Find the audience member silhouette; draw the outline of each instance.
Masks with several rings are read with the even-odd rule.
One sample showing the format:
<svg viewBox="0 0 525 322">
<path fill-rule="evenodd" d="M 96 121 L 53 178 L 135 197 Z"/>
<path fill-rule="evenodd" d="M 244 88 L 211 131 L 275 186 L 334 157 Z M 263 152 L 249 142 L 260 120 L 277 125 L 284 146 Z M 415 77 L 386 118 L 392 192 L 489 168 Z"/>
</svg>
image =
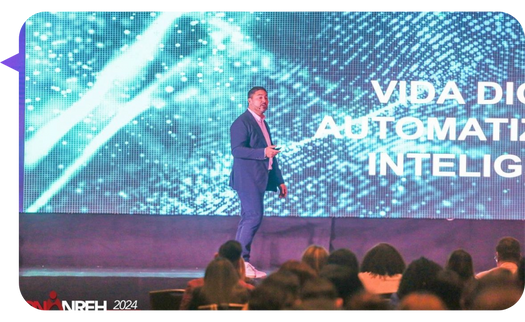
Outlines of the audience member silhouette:
<svg viewBox="0 0 525 322">
<path fill-rule="evenodd" d="M 435 284 L 438 273 L 444 269 L 441 266 L 435 262 L 424 257 L 415 260 L 410 263 L 404 272 L 399 285 L 397 292 L 393 294 L 392 299 L 394 305 L 398 304 L 397 300 L 401 301 L 404 297 L 413 292 L 432 292 L 432 288 Z"/>
<path fill-rule="evenodd" d="M 350 250 L 346 248 L 340 248 L 331 252 L 328 257 L 326 264 L 335 264 L 348 267 L 355 271 L 359 271 L 359 262 L 356 255 Z"/>
<path fill-rule="evenodd" d="M 447 310 L 445 303 L 436 295 L 422 290 L 420 291 L 416 291 L 409 294 L 404 297 L 403 298 L 397 307 L 398 310 Z"/>
<path fill-rule="evenodd" d="M 504 310 L 509 308 L 515 305 L 520 299 L 523 293 L 518 287 L 507 288 L 500 286 L 492 286 L 482 289 L 478 295 L 474 298 L 473 303 L 471 309 L 476 310 Z"/>
<path fill-rule="evenodd" d="M 468 310 L 501 310 L 506 309 L 514 305 L 520 298 L 523 292 L 517 283 L 516 276 L 510 270 L 504 269 L 497 269 L 491 271 L 479 278 L 477 278 L 467 285 L 462 295 L 462 308 Z"/>
<path fill-rule="evenodd" d="M 311 245 L 306 248 L 301 257 L 301 261 L 309 265 L 318 274 L 324 265 L 326 264 L 329 253 L 324 247 L 317 245 Z"/>
<path fill-rule="evenodd" d="M 296 275 L 299 279 L 300 287 L 302 287 L 305 283 L 305 282 L 318 276 L 317 272 L 307 264 L 301 261 L 295 260 L 288 260 L 281 265 L 278 271 L 287 271 L 292 273 Z"/>
<path fill-rule="evenodd" d="M 247 283 L 244 272 L 244 264 L 243 260 L 241 256 L 242 249 L 241 245 L 238 241 L 234 240 L 229 240 L 222 244 L 219 248 L 218 252 L 213 256 L 216 258 L 221 257 L 229 260 L 236 269 L 240 277 L 239 282 L 240 285 L 252 291 L 255 287 L 251 284 Z M 204 284 L 204 278 L 198 278 L 189 281 L 184 292 L 179 309 L 184 310 L 188 309 L 190 303 L 192 298 L 193 290 L 198 287 L 202 287 Z"/>
<path fill-rule="evenodd" d="M 249 290 L 239 284 L 240 278 L 238 272 L 230 261 L 221 257 L 217 257 L 208 264 L 205 273 L 203 286 L 195 288 L 192 293 L 192 297 L 188 309 L 192 310 L 199 309 L 199 307 L 211 304 L 221 305 L 233 303 L 240 304 L 244 304 L 248 302 L 250 294 Z"/>
<path fill-rule="evenodd" d="M 381 294 L 386 297 L 389 297 L 393 293 L 397 292 L 403 273 L 406 268 L 405 262 L 402 256 L 395 247 L 387 243 L 379 243 L 366 252 L 362 261 L 359 276 L 366 290 L 371 293 L 376 294 Z"/>
<path fill-rule="evenodd" d="M 300 286 L 299 278 L 294 273 L 287 271 L 277 271 L 266 277 L 256 288 L 251 294 L 248 306 L 248 310 L 286 310 L 291 309 L 296 305 L 299 298 Z"/>
<path fill-rule="evenodd" d="M 374 294 L 364 291 L 350 297 L 344 305 L 344 310 L 390 310 L 394 309 L 389 301 L 377 294 Z"/>
<path fill-rule="evenodd" d="M 445 269 L 453 271 L 457 273 L 463 286 L 470 282 L 474 277 L 474 268 L 473 261 L 471 256 L 468 252 L 463 249 L 458 249 L 449 254 L 445 267 Z"/>
<path fill-rule="evenodd" d="M 496 301 L 493 307 L 484 309 L 488 312 L 489 311 L 499 310 L 504 305 L 507 309 L 511 306 L 515 307 L 518 302 L 523 301 L 523 293 L 519 287 L 516 279 L 516 275 L 509 270 L 505 269 L 495 269 L 479 278 L 477 278 L 467 285 L 463 291 L 461 299 L 461 304 L 463 311 L 468 313 L 475 312 L 479 312 L 483 310 L 480 303 L 486 303 L 487 300 L 491 298 L 489 294 L 498 294 L 508 292 L 514 296 L 517 291 L 520 295 L 513 304 L 509 304 L 508 298 L 502 300 L 496 305 Z M 496 298 L 491 299 L 496 300 Z"/>
<path fill-rule="evenodd" d="M 301 290 L 300 295 L 300 300 L 296 306 L 296 309 L 303 310 L 338 310 L 343 308 L 343 300 L 338 295 L 336 288 L 331 282 L 324 278 L 317 277 L 312 279 L 307 280 Z"/>
<path fill-rule="evenodd" d="M 338 295 L 343 301 L 344 306 L 351 297 L 364 291 L 363 285 L 358 276 L 358 272 L 348 267 L 340 265 L 332 264 L 326 264 L 320 272 L 319 276 L 328 280 L 334 285 L 337 291 Z"/>
<path fill-rule="evenodd" d="M 517 271 L 519 262 L 521 258 L 521 253 L 520 244 L 518 240 L 512 237 L 507 236 L 500 239 L 496 246 L 496 253 L 495 257 L 496 263 L 496 267 L 489 270 L 481 272 L 476 274 L 476 278 L 480 278 L 485 275 L 494 270 L 501 269 L 506 269 L 515 274 Z"/>
<path fill-rule="evenodd" d="M 429 290 L 439 297 L 443 302 L 446 306 L 447 309 L 454 310 L 461 310 L 461 297 L 464 285 L 458 274 L 454 271 L 447 269 L 443 270 L 439 271 L 433 284 L 429 285 Z"/>
</svg>

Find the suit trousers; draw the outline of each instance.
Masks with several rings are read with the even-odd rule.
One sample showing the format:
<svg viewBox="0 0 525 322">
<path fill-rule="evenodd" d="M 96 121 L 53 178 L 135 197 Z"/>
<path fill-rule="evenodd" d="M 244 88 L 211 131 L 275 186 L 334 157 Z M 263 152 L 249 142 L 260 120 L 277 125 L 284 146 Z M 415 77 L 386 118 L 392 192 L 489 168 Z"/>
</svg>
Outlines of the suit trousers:
<svg viewBox="0 0 525 322">
<path fill-rule="evenodd" d="M 239 222 L 235 239 L 242 245 L 242 253 L 241 255 L 246 262 L 249 262 L 252 242 L 256 233 L 261 225 L 264 211 L 264 198 L 265 192 L 253 191 L 237 191 L 241 206 L 241 218 Z"/>
</svg>

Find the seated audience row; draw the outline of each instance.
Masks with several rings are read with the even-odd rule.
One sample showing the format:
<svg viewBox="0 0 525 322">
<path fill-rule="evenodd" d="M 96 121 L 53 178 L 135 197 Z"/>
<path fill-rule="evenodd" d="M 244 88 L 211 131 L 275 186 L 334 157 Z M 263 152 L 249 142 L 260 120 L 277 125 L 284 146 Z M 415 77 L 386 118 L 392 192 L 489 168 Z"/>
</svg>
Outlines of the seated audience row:
<svg viewBox="0 0 525 322">
<path fill-rule="evenodd" d="M 520 243 L 514 237 L 503 237 L 496 246 L 496 268 L 475 275 L 472 257 L 463 248 L 451 252 L 444 266 L 422 256 L 406 264 L 402 255 L 395 247 L 387 243 L 379 243 L 366 252 L 361 263 L 350 249 L 343 248 L 328 252 L 323 246 L 313 245 L 306 248 L 299 260 L 292 259 L 285 262 L 275 271 L 257 282 L 246 278 L 243 272 L 244 264 L 240 255 L 241 249 L 239 242 L 231 240 L 224 243 L 206 269 L 204 278 L 192 280 L 188 283 L 180 309 L 201 309 L 211 304 L 224 305 L 235 303 L 248 310 L 453 310 L 501 310 L 511 307 L 520 299 L 524 289 L 524 260 L 521 254 Z"/>
</svg>

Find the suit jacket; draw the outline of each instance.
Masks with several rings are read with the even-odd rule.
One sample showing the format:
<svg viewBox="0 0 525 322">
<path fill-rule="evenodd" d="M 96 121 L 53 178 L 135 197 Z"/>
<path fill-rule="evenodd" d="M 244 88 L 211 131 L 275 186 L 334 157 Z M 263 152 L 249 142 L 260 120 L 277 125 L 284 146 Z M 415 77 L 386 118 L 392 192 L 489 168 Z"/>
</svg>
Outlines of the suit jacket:
<svg viewBox="0 0 525 322">
<path fill-rule="evenodd" d="M 267 146 L 265 138 L 257 122 L 251 112 L 247 110 L 235 120 L 230 127 L 231 149 L 234 160 L 229 184 L 235 191 L 256 191 L 260 192 L 269 191 L 277 191 L 278 186 L 284 182 L 276 157 L 273 158 L 272 171 L 268 172 L 269 159 L 265 157 L 264 150 Z M 270 133 L 268 123 L 264 122 L 269 134 Z"/>
</svg>

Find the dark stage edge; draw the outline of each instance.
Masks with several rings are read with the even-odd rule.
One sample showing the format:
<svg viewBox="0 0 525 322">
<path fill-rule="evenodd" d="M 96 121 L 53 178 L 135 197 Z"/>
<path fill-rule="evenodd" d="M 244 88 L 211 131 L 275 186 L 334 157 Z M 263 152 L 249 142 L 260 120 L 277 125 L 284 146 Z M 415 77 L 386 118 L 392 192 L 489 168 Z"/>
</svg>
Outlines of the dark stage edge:
<svg viewBox="0 0 525 322">
<path fill-rule="evenodd" d="M 115 300 L 136 300 L 140 310 L 150 310 L 148 292 L 154 290 L 176 288 L 184 288 L 188 280 L 203 276 L 205 267 L 223 242 L 234 238 L 238 217 L 160 216 L 125 215 L 55 214 L 19 214 L 20 238 L 20 290 L 24 299 L 31 301 L 45 301 L 54 290 L 62 300 L 92 300 L 107 301 L 109 307 Z M 407 263 L 422 256 L 444 265 L 449 254 L 457 248 L 463 248 L 472 255 L 476 272 L 493 267 L 494 247 L 500 237 L 513 236 L 525 246 L 525 221 L 452 220 L 434 219 L 369 219 L 347 218 L 296 218 L 266 217 L 254 241 L 252 263 L 258 268 L 270 273 L 287 259 L 299 259 L 306 246 L 317 244 L 331 250 L 344 247 L 352 250 L 360 260 L 368 249 L 380 242 L 390 243 L 400 251 Z"/>
</svg>

